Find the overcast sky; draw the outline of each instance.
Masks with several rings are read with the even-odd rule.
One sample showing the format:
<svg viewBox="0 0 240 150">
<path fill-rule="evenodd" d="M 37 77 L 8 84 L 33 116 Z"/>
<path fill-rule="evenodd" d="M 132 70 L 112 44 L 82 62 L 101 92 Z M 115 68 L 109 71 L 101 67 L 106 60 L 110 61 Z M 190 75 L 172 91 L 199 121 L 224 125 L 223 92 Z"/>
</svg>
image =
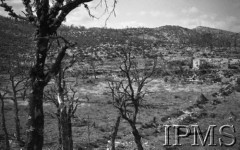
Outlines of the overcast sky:
<svg viewBox="0 0 240 150">
<path fill-rule="evenodd" d="M 107 27 L 115 28 L 134 27 L 157 27 L 165 25 L 177 25 L 189 28 L 194 28 L 198 26 L 204 26 L 218 28 L 222 29 L 236 32 L 240 32 L 240 0 L 118 0 L 116 8 L 116 17 L 112 16 L 107 23 Z M 66 20 L 65 24 L 70 25 L 92 27 L 103 27 L 105 24 L 105 20 L 108 15 L 103 16 L 99 19 L 94 19 L 89 17 L 88 12 L 81 6 L 69 14 Z M 101 8 L 94 9 L 97 3 L 96 2 L 89 4 L 92 14 L 96 16 L 96 17 L 100 17 L 103 11 Z M 21 0 L 5 0 L 10 2 L 16 10 L 20 13 L 22 9 Z M 0 15 L 6 15 L 2 8 L 0 8 Z M 113 6 L 109 2 L 109 7 Z"/>
</svg>

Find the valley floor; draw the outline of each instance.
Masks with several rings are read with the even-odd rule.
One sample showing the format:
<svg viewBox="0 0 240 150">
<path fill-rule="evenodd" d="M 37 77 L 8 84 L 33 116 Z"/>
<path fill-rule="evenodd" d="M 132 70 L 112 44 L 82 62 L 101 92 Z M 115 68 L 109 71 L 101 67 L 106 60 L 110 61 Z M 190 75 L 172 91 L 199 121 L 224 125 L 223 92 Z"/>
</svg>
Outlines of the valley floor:
<svg viewBox="0 0 240 150">
<path fill-rule="evenodd" d="M 220 85 L 216 83 L 211 85 L 203 84 L 189 84 L 183 85 L 166 83 L 159 79 L 153 79 L 146 88 L 151 92 L 146 97 L 137 119 L 138 124 L 137 125 L 142 137 L 142 142 L 145 150 L 227 150 L 225 149 L 236 150 L 240 148 L 240 93 L 235 92 L 225 97 L 213 97 L 212 94 L 220 89 Z M 72 122 L 73 128 L 74 149 L 87 149 L 88 146 L 91 149 L 107 149 L 108 143 L 110 139 L 110 135 L 117 116 L 117 111 L 111 104 L 111 98 L 107 90 L 107 83 L 102 79 L 98 79 L 91 82 L 82 81 L 78 88 L 84 101 L 86 95 L 90 98 L 90 103 L 82 103 L 79 107 Z M 193 141 L 193 134 L 185 138 L 181 138 L 180 142 L 183 146 L 162 146 L 165 142 L 165 131 L 163 125 L 167 124 L 193 125 L 196 124 L 200 126 L 202 132 L 205 133 L 210 125 L 216 125 L 214 141 L 218 146 L 208 146 L 209 138 L 206 146 L 196 146 L 192 147 Z M 44 149 L 48 150 L 49 149 L 53 150 L 57 149 L 58 134 L 57 127 L 57 120 L 53 114 L 56 110 L 54 106 L 50 104 L 44 104 L 45 116 L 45 130 L 44 135 L 45 139 Z M 131 130 L 127 122 L 122 120 L 120 125 L 116 143 L 118 149 L 128 150 L 135 149 L 135 145 Z M 231 138 L 225 137 L 218 132 L 218 130 L 221 125 L 233 125 L 236 131 L 234 135 L 237 139 L 235 144 L 230 147 L 221 147 L 218 142 L 220 137 L 226 142 L 231 142 Z M 14 128 L 13 107 L 11 101 L 6 101 L 6 105 L 5 109 L 7 121 L 7 125 L 9 133 L 14 134 Z M 20 114 L 23 139 L 27 117 L 27 102 L 19 102 Z M 170 130 L 170 144 L 173 144 L 175 139 L 173 130 Z M 203 102 L 198 101 L 202 93 L 205 96 L 207 100 Z M 0 140 L 3 141 L 3 133 L 1 130 L 0 135 Z M 226 132 L 231 133 L 231 131 Z"/>
</svg>

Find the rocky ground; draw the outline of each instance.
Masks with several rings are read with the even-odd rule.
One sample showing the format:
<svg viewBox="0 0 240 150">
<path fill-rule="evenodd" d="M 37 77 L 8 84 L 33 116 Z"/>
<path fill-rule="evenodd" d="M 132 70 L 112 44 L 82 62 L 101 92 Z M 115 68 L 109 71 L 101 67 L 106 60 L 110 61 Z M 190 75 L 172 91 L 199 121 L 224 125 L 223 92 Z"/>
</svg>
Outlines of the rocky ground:
<svg viewBox="0 0 240 150">
<path fill-rule="evenodd" d="M 166 83 L 162 80 L 154 79 L 149 84 L 147 88 L 151 93 L 147 95 L 143 105 L 140 109 L 140 113 L 138 117 L 137 126 L 142 137 L 142 142 L 146 150 L 213 150 L 215 149 L 220 150 L 236 150 L 240 148 L 240 108 L 240 92 L 231 92 L 227 95 L 215 94 L 213 93 L 219 93 L 224 86 L 217 84 L 208 85 L 206 84 L 191 84 L 183 85 Z M 110 135 L 117 116 L 116 110 L 111 104 L 111 100 L 107 90 L 107 84 L 103 80 L 99 79 L 84 85 L 79 84 L 79 93 L 82 93 L 82 100 L 87 94 L 91 102 L 80 105 L 73 120 L 73 130 L 74 146 L 76 150 L 85 149 L 107 149 L 109 146 Z M 165 130 L 164 125 L 199 125 L 202 132 L 206 134 L 209 125 L 216 125 L 214 141 L 218 146 L 198 146 L 192 147 L 193 139 L 193 133 L 187 137 L 179 139 L 182 146 L 162 146 L 165 142 Z M 54 115 L 55 109 L 51 104 L 45 104 L 45 149 L 51 149 L 55 150 L 57 146 L 58 133 L 57 128 L 57 121 Z M 121 149 L 128 150 L 135 149 L 135 143 L 129 126 L 127 122 L 122 120 L 120 125 L 116 143 L 117 149 Z M 233 146 L 229 147 L 220 147 L 219 142 L 220 137 L 226 142 L 231 142 L 231 138 L 225 137 L 219 133 L 218 128 L 223 125 L 234 125 L 236 131 L 234 134 L 237 140 Z M 13 108 L 11 102 L 7 100 L 5 109 L 7 118 L 8 129 L 12 139 L 12 147 L 14 147 L 14 136 L 13 138 L 14 128 Z M 27 114 L 26 102 L 20 102 L 20 114 L 23 138 L 25 138 L 24 134 Z M 170 137 L 169 143 L 174 145 L 175 139 L 174 130 L 169 130 Z M 185 135 L 185 129 L 181 129 L 180 132 Z M 0 138 L 2 141 L 3 135 L 1 130 Z M 210 142 L 208 138 L 207 144 Z M 231 131 L 226 132 L 231 133 Z"/>
</svg>

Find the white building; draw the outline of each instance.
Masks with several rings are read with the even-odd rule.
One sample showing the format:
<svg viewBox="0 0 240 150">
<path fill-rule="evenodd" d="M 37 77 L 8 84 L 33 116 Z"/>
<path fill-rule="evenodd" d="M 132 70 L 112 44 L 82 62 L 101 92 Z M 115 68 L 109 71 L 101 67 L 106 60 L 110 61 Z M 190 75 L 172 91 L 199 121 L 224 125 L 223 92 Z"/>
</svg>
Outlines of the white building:
<svg viewBox="0 0 240 150">
<path fill-rule="evenodd" d="M 201 68 L 205 63 L 206 65 L 206 61 L 202 58 L 196 58 L 194 59 L 193 60 L 193 69 L 197 69 L 195 70 L 201 69 Z"/>
<path fill-rule="evenodd" d="M 193 59 L 193 69 L 201 69 L 202 66 L 206 64 L 208 64 L 220 69 L 228 69 L 229 63 L 229 59 L 225 58 L 197 58 Z"/>
</svg>

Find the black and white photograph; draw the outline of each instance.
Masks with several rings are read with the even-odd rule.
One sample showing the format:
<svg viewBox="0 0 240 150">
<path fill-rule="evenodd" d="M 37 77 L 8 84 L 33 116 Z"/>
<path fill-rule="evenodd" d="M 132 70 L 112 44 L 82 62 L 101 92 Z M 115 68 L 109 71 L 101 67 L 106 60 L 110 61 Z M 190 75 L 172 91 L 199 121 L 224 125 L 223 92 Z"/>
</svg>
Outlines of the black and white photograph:
<svg viewBox="0 0 240 150">
<path fill-rule="evenodd" d="M 240 150 L 240 0 L 74 0 L 0 0 L 0 150 Z"/>
</svg>

